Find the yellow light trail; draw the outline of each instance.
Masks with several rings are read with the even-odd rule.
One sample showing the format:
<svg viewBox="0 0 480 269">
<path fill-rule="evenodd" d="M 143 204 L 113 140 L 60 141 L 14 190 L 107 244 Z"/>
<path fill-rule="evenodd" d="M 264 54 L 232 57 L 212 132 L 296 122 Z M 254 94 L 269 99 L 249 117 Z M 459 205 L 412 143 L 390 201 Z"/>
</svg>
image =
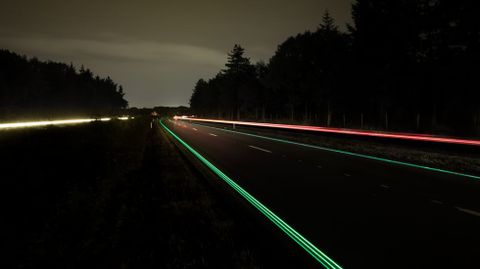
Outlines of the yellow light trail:
<svg viewBox="0 0 480 269">
<path fill-rule="evenodd" d="M 0 123 L 0 130 L 5 129 L 23 128 L 34 127 L 48 126 L 55 125 L 70 125 L 77 124 L 88 123 L 96 121 L 100 121 L 104 122 L 112 120 L 112 118 L 108 117 L 103 117 L 105 118 L 91 119 L 75 119 L 59 120 L 45 121 L 23 122 L 4 123 Z M 127 116 L 123 117 L 119 117 L 116 119 L 122 120 L 126 120 L 131 119 Z"/>
</svg>

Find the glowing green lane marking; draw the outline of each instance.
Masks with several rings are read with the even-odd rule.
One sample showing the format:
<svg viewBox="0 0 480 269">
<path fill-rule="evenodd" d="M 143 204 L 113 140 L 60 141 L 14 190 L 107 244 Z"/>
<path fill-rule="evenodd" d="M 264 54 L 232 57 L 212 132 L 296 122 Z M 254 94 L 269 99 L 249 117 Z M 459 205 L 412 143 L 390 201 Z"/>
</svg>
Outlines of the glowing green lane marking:
<svg viewBox="0 0 480 269">
<path fill-rule="evenodd" d="M 480 180 L 480 176 L 478 176 L 462 173 L 436 168 L 425 166 L 404 162 L 378 157 L 346 151 L 324 147 L 308 144 L 286 140 L 247 133 L 214 127 L 195 123 L 190 123 L 193 125 L 201 126 L 220 130 L 233 133 L 260 138 L 268 140 L 296 145 L 317 149 L 325 151 L 343 154 L 358 157 L 380 161 L 389 163 L 399 165 L 407 166 L 416 168 L 448 174 L 452 175 L 459 176 Z"/>
<path fill-rule="evenodd" d="M 196 157 L 197 158 L 243 197 L 251 204 L 271 221 L 299 245 L 316 260 L 326 268 L 339 269 L 343 268 L 330 258 L 316 247 L 304 237 L 285 222 L 240 186 L 215 166 L 179 137 L 172 131 L 160 120 L 161 126 Z"/>
</svg>

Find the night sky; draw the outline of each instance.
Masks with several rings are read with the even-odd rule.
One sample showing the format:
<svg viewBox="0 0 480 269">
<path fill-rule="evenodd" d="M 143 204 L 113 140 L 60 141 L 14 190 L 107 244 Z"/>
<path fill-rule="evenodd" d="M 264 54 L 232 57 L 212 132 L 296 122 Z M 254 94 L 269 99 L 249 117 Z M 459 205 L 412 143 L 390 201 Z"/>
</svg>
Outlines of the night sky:
<svg viewBox="0 0 480 269">
<path fill-rule="evenodd" d="M 78 67 L 83 64 L 97 74 L 107 76 L 124 86 L 130 106 L 147 107 L 160 105 L 173 106 L 187 104 L 196 79 L 213 77 L 224 65 L 228 52 L 236 42 L 245 47 L 247 55 L 254 62 L 260 60 L 268 61 L 280 43 L 290 36 L 306 30 L 315 30 L 325 9 L 329 10 L 342 29 L 350 20 L 350 10 L 351 0 L 245 0 L 241 1 L 215 0 L 135 1 L 113 0 L 92 1 L 44 0 L 2 0 L 0 11 L 0 47 L 41 59 L 73 63 Z"/>
</svg>

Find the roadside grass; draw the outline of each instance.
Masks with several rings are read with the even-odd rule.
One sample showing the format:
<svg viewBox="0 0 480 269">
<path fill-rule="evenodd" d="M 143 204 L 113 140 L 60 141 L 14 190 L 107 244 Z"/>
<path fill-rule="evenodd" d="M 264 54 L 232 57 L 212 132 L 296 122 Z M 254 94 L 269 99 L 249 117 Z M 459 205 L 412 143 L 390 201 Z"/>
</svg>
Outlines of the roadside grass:
<svg viewBox="0 0 480 269">
<path fill-rule="evenodd" d="M 1 199 L 0 212 L 1 217 L 0 244 L 3 250 L 0 266 L 6 268 L 35 268 L 39 267 L 82 268 L 142 268 L 147 267 L 174 268 L 277 268 L 286 265 L 297 268 L 305 267 L 302 261 L 280 245 L 272 235 L 266 235 L 249 218 L 226 203 L 192 169 L 156 125 L 150 130 L 150 120 L 141 118 L 129 121 L 102 122 L 76 126 L 13 130 L 0 132 L 0 147 L 2 170 L 0 190 Z"/>
</svg>

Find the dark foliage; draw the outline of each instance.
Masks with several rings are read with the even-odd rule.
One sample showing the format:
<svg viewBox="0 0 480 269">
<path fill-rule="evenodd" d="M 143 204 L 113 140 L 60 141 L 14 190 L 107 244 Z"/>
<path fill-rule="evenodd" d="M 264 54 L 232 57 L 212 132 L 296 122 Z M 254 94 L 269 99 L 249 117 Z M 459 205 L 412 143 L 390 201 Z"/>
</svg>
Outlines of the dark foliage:
<svg viewBox="0 0 480 269">
<path fill-rule="evenodd" d="M 268 64 L 259 63 L 253 66 L 245 57 L 243 48 L 236 45 L 230 54 L 226 66 L 216 77 L 207 81 L 202 79 L 198 81 L 191 99 L 191 107 L 198 115 L 234 118 L 244 118 L 312 123 L 331 126 L 446 133 L 468 135 L 478 135 L 480 129 L 479 82 L 477 78 L 480 67 L 480 23 L 475 18 L 474 2 L 437 0 L 406 1 L 357 0 L 352 7 L 353 25 L 348 25 L 348 32 L 343 32 L 338 29 L 332 17 L 326 11 L 317 30 L 313 32 L 308 31 L 289 38 L 280 45 Z"/>
<path fill-rule="evenodd" d="M 73 115 L 98 115 L 110 113 L 113 111 L 127 107 L 127 101 L 123 98 L 124 94 L 122 86 L 117 85 L 110 77 L 104 78 L 96 77 L 89 69 L 81 68 L 78 72 L 73 66 L 54 62 L 42 62 L 34 58 L 30 59 L 5 50 L 0 50 L 0 118 L 46 118 Z"/>
</svg>

